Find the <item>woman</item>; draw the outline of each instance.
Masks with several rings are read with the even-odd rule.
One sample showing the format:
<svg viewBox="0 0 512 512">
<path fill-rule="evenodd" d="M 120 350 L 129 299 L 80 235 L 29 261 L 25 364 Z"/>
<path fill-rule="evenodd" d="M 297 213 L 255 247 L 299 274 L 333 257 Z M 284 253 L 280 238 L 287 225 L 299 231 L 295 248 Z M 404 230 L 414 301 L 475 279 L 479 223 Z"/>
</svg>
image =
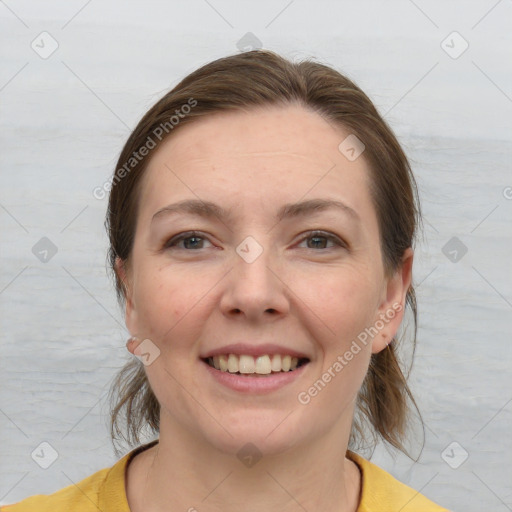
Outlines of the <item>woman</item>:
<svg viewBox="0 0 512 512">
<path fill-rule="evenodd" d="M 331 68 L 310 61 L 294 64 L 269 51 L 252 51 L 213 61 L 188 76 L 149 110 L 127 140 L 113 177 L 106 223 L 110 239 L 110 261 L 130 334 L 126 349 L 136 356 L 122 371 L 113 386 L 112 439 L 122 434 L 121 417 L 126 416 L 126 438 L 132 446 L 140 444 L 139 434 L 147 426 L 158 438 L 133 450 L 114 465 L 49 496 L 36 496 L 2 509 L 6 512 L 78 510 L 129 511 L 365 511 L 431 512 L 445 510 L 351 450 L 363 444 L 368 430 L 404 452 L 409 403 L 416 406 L 397 359 L 397 333 L 407 306 L 417 318 L 412 278 L 413 246 L 419 213 L 415 183 L 402 148 L 369 99 L 356 85 Z"/>
</svg>

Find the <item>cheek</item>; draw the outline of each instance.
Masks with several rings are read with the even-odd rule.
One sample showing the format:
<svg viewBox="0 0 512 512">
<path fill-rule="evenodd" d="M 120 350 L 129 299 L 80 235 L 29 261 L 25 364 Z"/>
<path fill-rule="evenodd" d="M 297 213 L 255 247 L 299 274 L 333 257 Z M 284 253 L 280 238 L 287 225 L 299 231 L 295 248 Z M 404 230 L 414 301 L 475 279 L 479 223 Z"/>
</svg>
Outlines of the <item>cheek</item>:
<svg viewBox="0 0 512 512">
<path fill-rule="evenodd" d="M 175 349 L 189 344 L 191 339 L 198 333 L 208 314 L 207 308 L 209 307 L 208 292 L 212 287 L 211 282 L 192 273 L 188 273 L 176 268 L 164 268 L 145 269 L 138 281 L 135 294 L 138 321 L 145 336 L 155 341 L 163 351 L 171 346 Z"/>
<path fill-rule="evenodd" d="M 358 334 L 373 321 L 376 312 L 377 296 L 376 278 L 371 277 L 370 272 L 348 266 L 341 269 L 330 269 L 321 273 L 311 274 L 308 279 L 296 280 L 297 295 L 302 299 L 305 306 L 309 308 L 319 327 L 324 334 L 322 338 L 327 346 L 333 345 L 340 348 Z"/>
<path fill-rule="evenodd" d="M 365 377 L 371 355 L 371 343 L 362 343 L 358 337 L 365 329 L 372 325 L 376 310 L 377 296 L 377 289 L 369 273 L 352 271 L 345 273 L 330 273 L 330 279 L 325 279 L 325 287 L 309 287 L 309 304 L 315 304 L 311 308 L 323 322 L 317 322 L 311 330 L 315 336 L 322 353 L 319 366 L 309 388 L 302 390 L 309 396 L 317 413 L 322 415 L 327 423 L 334 422 L 354 401 Z"/>
</svg>

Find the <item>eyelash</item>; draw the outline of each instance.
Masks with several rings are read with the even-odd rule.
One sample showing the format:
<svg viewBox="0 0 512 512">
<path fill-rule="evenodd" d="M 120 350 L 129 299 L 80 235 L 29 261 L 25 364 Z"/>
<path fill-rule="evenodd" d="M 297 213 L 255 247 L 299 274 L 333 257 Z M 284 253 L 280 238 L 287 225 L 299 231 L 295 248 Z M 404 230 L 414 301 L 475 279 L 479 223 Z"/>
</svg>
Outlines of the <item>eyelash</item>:
<svg viewBox="0 0 512 512">
<path fill-rule="evenodd" d="M 307 232 L 305 236 L 298 242 L 302 242 L 312 238 L 324 238 L 329 241 L 342 248 L 347 248 L 347 244 L 345 242 L 335 235 L 324 231 L 314 230 L 316 231 Z M 164 249 L 176 248 L 177 244 L 186 239 L 193 238 L 208 239 L 199 232 L 191 231 L 174 236 L 165 243 Z M 335 248 L 333 247 L 320 248 L 324 250 Z M 181 248 L 177 248 L 189 251 L 189 249 Z"/>
</svg>

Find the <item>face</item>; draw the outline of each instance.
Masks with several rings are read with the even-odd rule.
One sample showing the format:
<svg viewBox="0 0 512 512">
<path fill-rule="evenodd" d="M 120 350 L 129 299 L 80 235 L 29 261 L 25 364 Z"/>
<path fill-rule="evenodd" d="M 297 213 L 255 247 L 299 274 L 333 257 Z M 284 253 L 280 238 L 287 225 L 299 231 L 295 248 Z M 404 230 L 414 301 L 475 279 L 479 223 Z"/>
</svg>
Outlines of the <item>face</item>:
<svg viewBox="0 0 512 512">
<path fill-rule="evenodd" d="M 161 436 L 166 425 L 227 452 L 235 452 L 250 439 L 262 452 L 277 453 L 318 439 L 325 433 L 350 426 L 355 398 L 364 378 L 372 352 L 383 350 L 401 323 L 413 254 L 404 259 L 404 266 L 389 279 L 384 275 L 377 217 L 369 192 L 369 170 L 363 155 L 351 162 L 337 149 L 350 132 L 334 127 L 317 114 L 296 105 L 214 115 L 182 127 L 154 153 L 142 182 L 134 246 L 128 265 L 118 261 L 118 272 L 127 285 L 126 323 L 130 332 L 150 347 L 145 368 L 151 387 L 161 405 Z"/>
</svg>

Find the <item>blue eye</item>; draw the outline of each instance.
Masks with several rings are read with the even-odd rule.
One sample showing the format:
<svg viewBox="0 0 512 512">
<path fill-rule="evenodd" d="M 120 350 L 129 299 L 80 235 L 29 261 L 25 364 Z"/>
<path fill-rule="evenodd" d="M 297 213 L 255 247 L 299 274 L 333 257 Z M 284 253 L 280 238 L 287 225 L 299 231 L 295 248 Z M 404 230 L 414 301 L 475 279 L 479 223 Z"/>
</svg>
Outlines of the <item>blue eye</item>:
<svg viewBox="0 0 512 512">
<path fill-rule="evenodd" d="M 166 242 L 164 248 L 169 249 L 173 248 L 187 250 L 200 250 L 213 246 L 209 240 L 200 233 L 193 231 L 184 233 L 177 235 Z M 340 238 L 333 234 L 321 231 L 314 231 L 307 234 L 301 241 L 299 246 L 306 242 L 306 247 L 301 248 L 321 250 L 331 249 L 337 246 L 346 248 L 348 246 Z"/>
<path fill-rule="evenodd" d="M 308 234 L 308 236 L 302 239 L 300 243 L 305 242 L 311 241 L 311 244 L 308 243 L 306 248 L 311 249 L 329 249 L 335 246 L 346 247 L 346 244 L 340 239 L 336 236 L 332 234 L 320 231 L 315 231 Z M 330 242 L 332 245 L 328 247 L 327 244 Z"/>
<path fill-rule="evenodd" d="M 187 233 L 183 233 L 172 238 L 165 244 L 165 248 L 177 247 L 179 249 L 189 249 L 196 250 L 205 248 L 204 245 L 205 242 L 210 243 L 207 239 L 203 237 L 199 234 L 195 232 L 189 232 Z M 182 247 L 177 245 L 183 242 Z"/>
</svg>

